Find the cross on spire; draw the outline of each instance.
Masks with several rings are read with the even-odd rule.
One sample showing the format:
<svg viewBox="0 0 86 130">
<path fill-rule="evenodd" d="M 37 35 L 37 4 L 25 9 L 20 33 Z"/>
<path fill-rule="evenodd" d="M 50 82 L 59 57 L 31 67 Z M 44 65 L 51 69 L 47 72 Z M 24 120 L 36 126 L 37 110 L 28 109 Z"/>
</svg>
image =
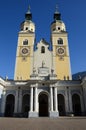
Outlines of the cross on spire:
<svg viewBox="0 0 86 130">
<path fill-rule="evenodd" d="M 28 10 L 25 15 L 25 19 L 28 20 L 32 20 L 32 14 L 30 10 L 30 4 L 28 7 Z"/>
<path fill-rule="evenodd" d="M 57 4 L 56 3 L 56 11 L 57 13 L 59 8 Z"/>
<path fill-rule="evenodd" d="M 31 13 L 31 12 L 30 9 L 31 11 L 30 5 L 29 5 L 27 13 Z"/>
<path fill-rule="evenodd" d="M 58 5 L 56 5 L 56 10 L 54 14 L 54 20 L 56 21 L 57 20 L 61 20 L 61 15 L 58 10 Z"/>
</svg>

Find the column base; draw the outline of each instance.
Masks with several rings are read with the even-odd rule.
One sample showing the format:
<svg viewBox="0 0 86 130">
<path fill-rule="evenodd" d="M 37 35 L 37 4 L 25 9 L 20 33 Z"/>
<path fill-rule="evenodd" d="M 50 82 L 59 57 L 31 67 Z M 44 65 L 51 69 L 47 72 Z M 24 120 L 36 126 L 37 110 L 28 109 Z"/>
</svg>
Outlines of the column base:
<svg viewBox="0 0 86 130">
<path fill-rule="evenodd" d="M 38 112 L 31 111 L 28 113 L 28 117 L 38 117 Z"/>
<path fill-rule="evenodd" d="M 60 117 L 59 116 L 59 112 L 57 111 L 50 111 L 49 113 L 49 117 L 54 118 Z"/>
</svg>

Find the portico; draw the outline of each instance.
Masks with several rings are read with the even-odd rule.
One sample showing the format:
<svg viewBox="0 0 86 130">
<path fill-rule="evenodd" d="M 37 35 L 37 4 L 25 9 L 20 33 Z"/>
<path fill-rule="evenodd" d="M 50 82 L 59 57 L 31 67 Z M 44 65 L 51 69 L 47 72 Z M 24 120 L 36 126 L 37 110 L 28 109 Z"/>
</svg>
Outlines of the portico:
<svg viewBox="0 0 86 130">
<path fill-rule="evenodd" d="M 58 107 L 57 103 L 58 105 L 57 98 L 57 87 L 53 84 L 54 85 L 49 85 L 49 83 L 47 83 L 47 86 L 45 81 L 45 86 L 39 86 L 41 85 L 39 84 L 37 84 L 37 83 L 30 86 L 30 92 L 31 90 L 30 99 L 30 110 L 28 114 L 28 117 L 32 117 L 45 116 L 53 117 L 57 117 L 59 116 L 58 111 Z M 42 111 L 41 109 L 45 109 L 44 111 L 47 111 L 45 112 L 46 114 L 41 113 Z M 46 89 L 44 91 L 43 87 Z"/>
</svg>

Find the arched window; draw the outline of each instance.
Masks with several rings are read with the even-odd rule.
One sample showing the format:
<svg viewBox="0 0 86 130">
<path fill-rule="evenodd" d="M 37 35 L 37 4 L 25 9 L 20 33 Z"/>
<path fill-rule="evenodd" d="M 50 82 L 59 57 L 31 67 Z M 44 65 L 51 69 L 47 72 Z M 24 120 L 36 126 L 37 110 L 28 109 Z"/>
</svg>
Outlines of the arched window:
<svg viewBox="0 0 86 130">
<path fill-rule="evenodd" d="M 41 48 L 41 53 L 45 53 L 45 47 L 43 45 Z"/>
<path fill-rule="evenodd" d="M 28 45 L 28 40 L 26 38 L 23 42 L 23 45 Z"/>
<path fill-rule="evenodd" d="M 63 39 L 61 38 L 58 39 L 58 44 L 61 45 L 63 45 Z"/>
</svg>

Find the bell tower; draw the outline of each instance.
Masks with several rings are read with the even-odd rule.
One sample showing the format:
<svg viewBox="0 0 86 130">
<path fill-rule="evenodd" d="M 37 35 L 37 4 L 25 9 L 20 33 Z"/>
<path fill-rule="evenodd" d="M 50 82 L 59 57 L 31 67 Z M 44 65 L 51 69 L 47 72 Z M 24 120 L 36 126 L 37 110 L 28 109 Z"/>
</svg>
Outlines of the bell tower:
<svg viewBox="0 0 86 130">
<path fill-rule="evenodd" d="M 30 7 L 29 6 L 28 10 L 25 15 L 25 21 L 21 23 L 20 27 L 20 31 L 18 37 L 18 42 L 16 56 L 16 62 L 15 67 L 14 80 L 26 80 L 30 79 L 30 76 L 32 72 L 33 66 L 33 52 L 35 37 L 35 25 L 32 21 L 32 15 L 30 11 Z"/>
<path fill-rule="evenodd" d="M 54 14 L 54 20 L 51 24 L 51 41 L 53 52 L 53 67 L 57 76 L 58 79 L 63 80 L 71 80 L 72 76 L 71 78 L 71 74 L 70 59 L 69 53 L 68 40 L 68 34 L 66 30 L 65 24 L 64 23 L 61 19 L 61 15 L 56 7 L 56 12 Z"/>
</svg>

